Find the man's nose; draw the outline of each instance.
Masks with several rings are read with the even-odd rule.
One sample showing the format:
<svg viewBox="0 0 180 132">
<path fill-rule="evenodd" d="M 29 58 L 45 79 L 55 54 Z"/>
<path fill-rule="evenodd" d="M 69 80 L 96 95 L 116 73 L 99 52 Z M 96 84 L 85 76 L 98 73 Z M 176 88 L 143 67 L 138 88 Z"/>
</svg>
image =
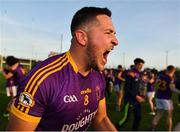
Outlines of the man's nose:
<svg viewBox="0 0 180 132">
<path fill-rule="evenodd" d="M 113 45 L 116 45 L 114 46 L 118 45 L 118 41 L 116 37 L 114 37 L 114 39 L 112 41 Z"/>
</svg>

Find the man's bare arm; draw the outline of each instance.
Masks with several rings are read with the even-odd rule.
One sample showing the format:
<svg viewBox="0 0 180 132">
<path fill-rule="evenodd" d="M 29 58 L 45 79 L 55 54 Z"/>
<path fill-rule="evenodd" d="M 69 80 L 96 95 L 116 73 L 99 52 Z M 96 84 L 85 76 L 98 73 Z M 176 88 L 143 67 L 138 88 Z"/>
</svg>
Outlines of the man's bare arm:
<svg viewBox="0 0 180 132">
<path fill-rule="evenodd" d="M 95 118 L 93 124 L 94 129 L 100 131 L 117 131 L 113 124 L 110 120 L 108 116 L 107 117 L 106 109 L 106 105 L 105 98 L 101 100 L 99 104 L 98 110 L 95 116 Z"/>
<path fill-rule="evenodd" d="M 11 113 L 10 118 L 7 128 L 8 131 L 34 131 L 36 128 L 38 124 L 39 123 L 28 122 L 21 119 L 12 114 Z"/>
</svg>

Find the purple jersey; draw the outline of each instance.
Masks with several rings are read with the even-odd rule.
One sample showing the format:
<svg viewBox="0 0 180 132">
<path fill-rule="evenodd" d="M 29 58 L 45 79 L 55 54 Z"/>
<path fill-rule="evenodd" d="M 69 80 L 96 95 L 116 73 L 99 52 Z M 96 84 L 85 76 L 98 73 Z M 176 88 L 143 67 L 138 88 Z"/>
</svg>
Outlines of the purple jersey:
<svg viewBox="0 0 180 132">
<path fill-rule="evenodd" d="M 95 115 L 97 111 L 98 105 L 100 100 L 104 99 L 105 81 L 103 75 L 98 72 L 93 70 L 85 77 L 79 73 L 77 67 L 70 54 L 70 51 L 60 55 L 54 56 L 42 62 L 33 69 L 26 78 L 20 88 L 21 93 L 19 95 L 12 108 L 11 112 L 21 119 L 31 122 L 40 122 L 35 130 L 49 130 L 72 131 L 77 131 L 86 130 L 90 124 Z"/>
<path fill-rule="evenodd" d="M 123 81 L 118 78 L 118 74 L 121 74 L 121 78 L 122 76 L 123 71 L 121 70 L 117 70 L 119 71 L 116 71 L 115 81 L 114 84 L 117 85 L 121 85 Z"/>
<path fill-rule="evenodd" d="M 13 76 L 9 78 L 6 80 L 6 87 L 10 87 L 14 86 L 14 80 Z M 5 69 L 3 71 L 6 75 L 10 73 L 13 74 L 9 71 L 11 70 Z"/>
<path fill-rule="evenodd" d="M 25 76 L 22 70 L 22 66 L 19 64 L 18 66 L 13 72 L 14 83 L 16 86 L 20 84 L 20 83 L 24 78 Z"/>
<path fill-rule="evenodd" d="M 165 75 L 162 74 L 159 78 L 157 82 L 158 83 L 157 98 L 160 99 L 171 99 L 172 93 L 170 89 L 169 85 L 172 81 L 172 80 L 169 76 L 164 74 Z"/>
<path fill-rule="evenodd" d="M 155 90 L 154 83 L 148 83 L 147 86 L 147 92 L 154 92 Z"/>
<path fill-rule="evenodd" d="M 12 77 L 8 79 L 7 79 L 6 83 L 6 87 L 10 87 L 15 86 L 14 83 L 14 78 Z"/>
</svg>

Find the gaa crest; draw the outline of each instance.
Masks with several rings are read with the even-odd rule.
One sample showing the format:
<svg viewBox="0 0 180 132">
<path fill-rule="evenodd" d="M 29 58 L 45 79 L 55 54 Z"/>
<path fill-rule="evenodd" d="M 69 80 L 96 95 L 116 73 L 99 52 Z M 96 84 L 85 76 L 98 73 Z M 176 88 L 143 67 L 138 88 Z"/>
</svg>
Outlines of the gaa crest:
<svg viewBox="0 0 180 132">
<path fill-rule="evenodd" d="M 96 88 L 96 98 L 98 102 L 100 99 L 101 94 L 100 87 L 98 86 L 96 86 L 95 90 Z"/>
<path fill-rule="evenodd" d="M 26 92 L 22 92 L 19 97 L 19 103 L 24 106 L 27 107 L 32 107 L 34 105 L 34 101 L 32 96 L 28 93 Z"/>
</svg>

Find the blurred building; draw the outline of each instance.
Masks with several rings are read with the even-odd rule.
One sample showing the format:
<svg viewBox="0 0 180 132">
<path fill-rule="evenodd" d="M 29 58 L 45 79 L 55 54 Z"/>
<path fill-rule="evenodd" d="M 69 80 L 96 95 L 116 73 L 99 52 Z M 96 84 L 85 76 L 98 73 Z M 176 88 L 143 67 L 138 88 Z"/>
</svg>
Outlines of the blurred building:
<svg viewBox="0 0 180 132">
<path fill-rule="evenodd" d="M 56 55 L 60 53 L 53 51 L 51 51 L 48 56 L 49 57 L 55 56 Z"/>
</svg>

